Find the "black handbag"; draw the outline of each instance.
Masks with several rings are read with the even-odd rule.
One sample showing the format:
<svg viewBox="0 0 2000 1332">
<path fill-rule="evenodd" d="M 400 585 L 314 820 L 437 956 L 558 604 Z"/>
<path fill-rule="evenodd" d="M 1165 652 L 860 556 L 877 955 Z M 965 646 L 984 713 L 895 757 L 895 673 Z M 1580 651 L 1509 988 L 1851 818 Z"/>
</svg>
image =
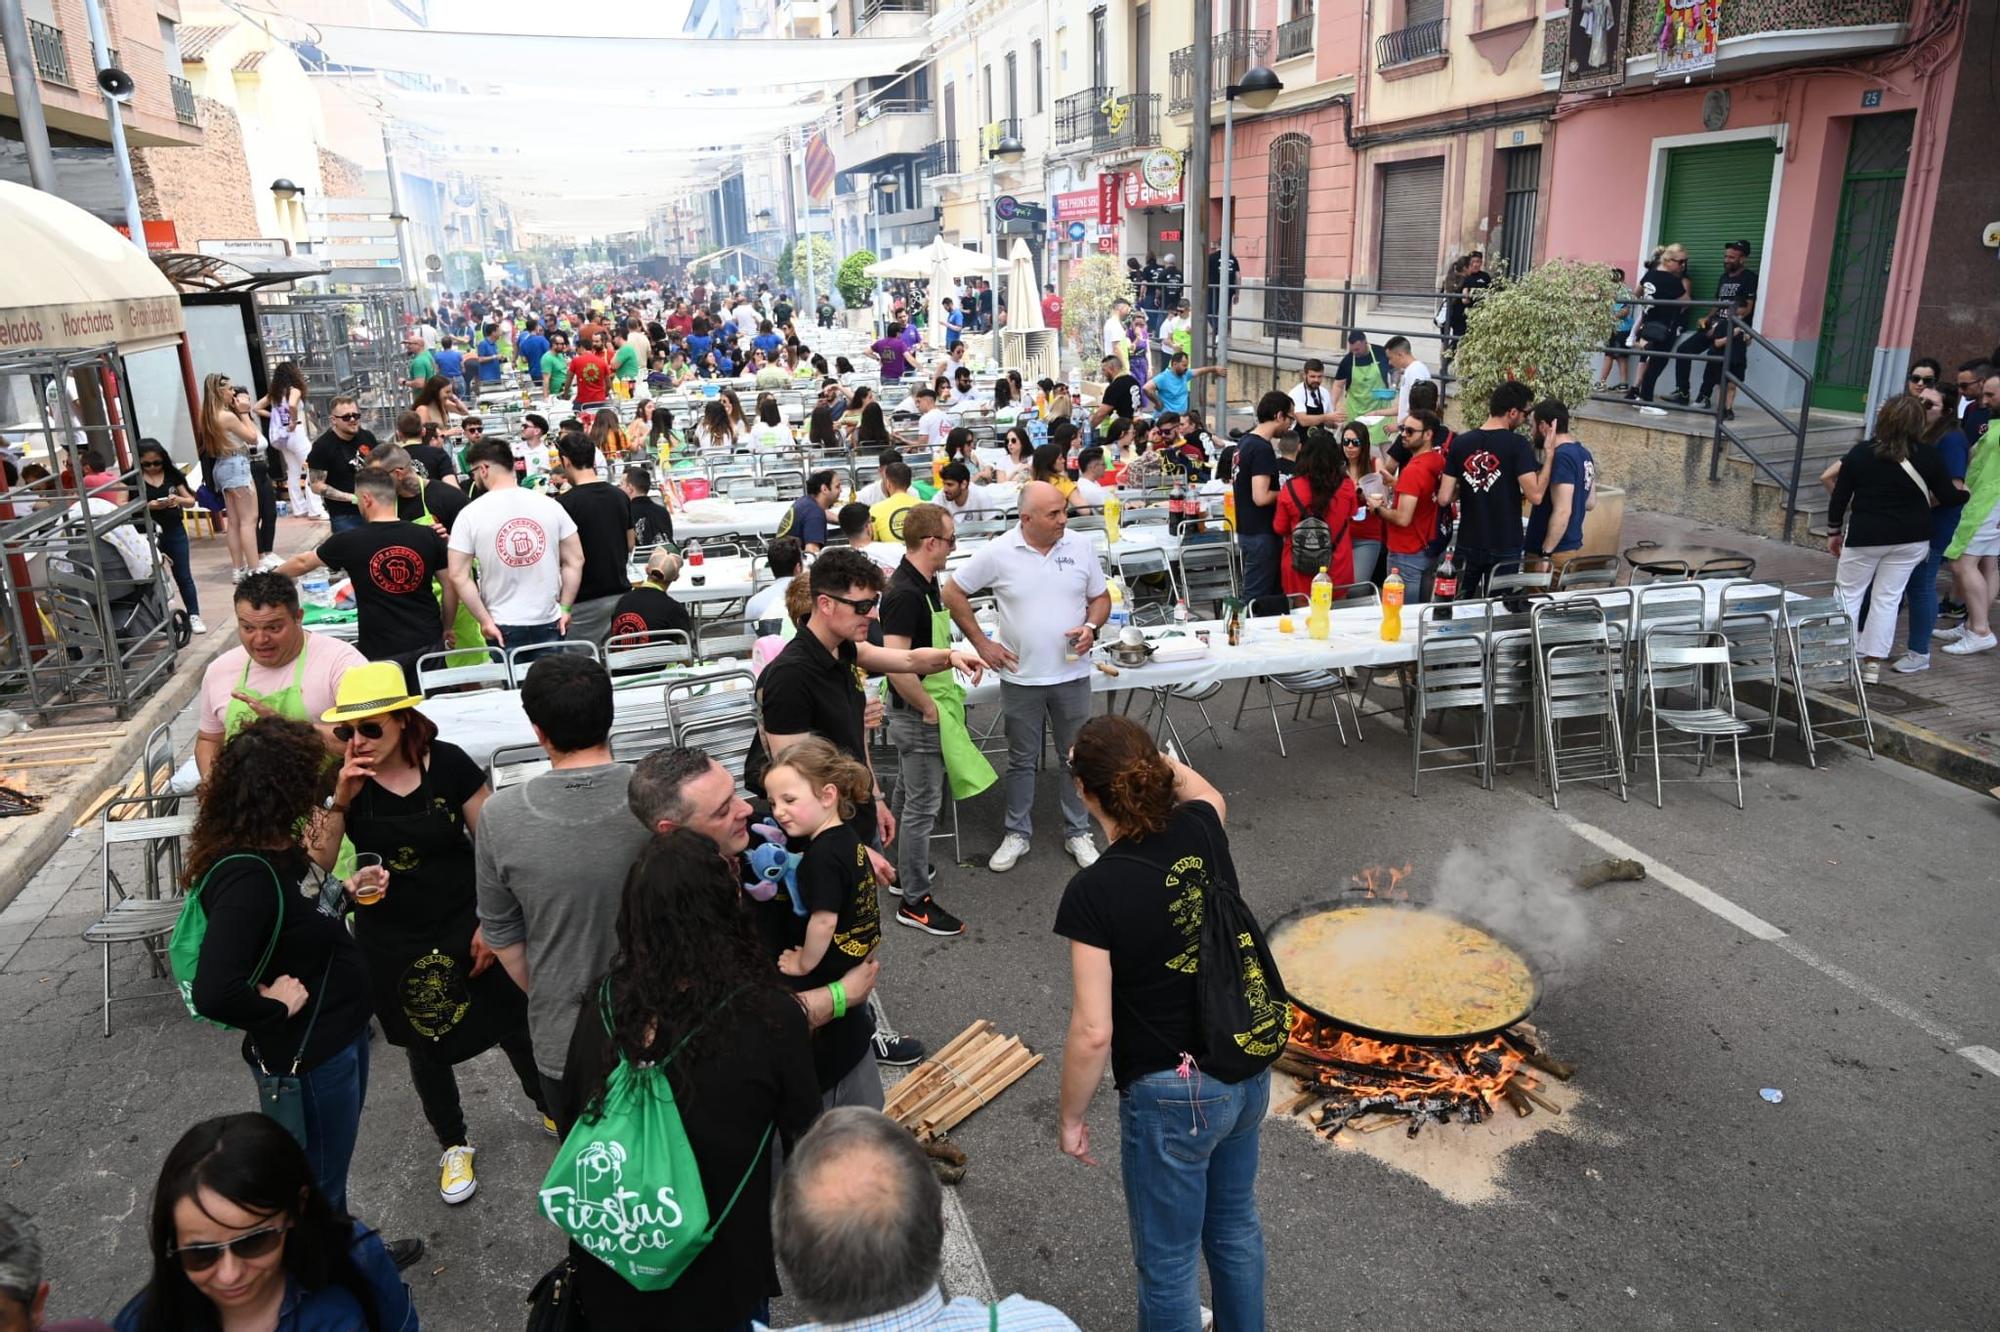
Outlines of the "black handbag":
<svg viewBox="0 0 2000 1332">
<path fill-rule="evenodd" d="M 330 954 L 319 985 L 314 993 L 313 1009 L 291 1068 L 283 1074 L 274 1074 L 266 1067 L 253 1037 L 250 1044 L 257 1061 L 258 1110 L 284 1127 L 303 1149 L 307 1144 L 307 1129 L 299 1067 L 323 1001 L 325 985 L 330 972 L 332 958 Z"/>
<path fill-rule="evenodd" d="M 566 1256 L 540 1278 L 525 1300 L 529 1307 L 525 1332 L 584 1332 L 586 1325 L 579 1306 L 576 1294 L 574 1259 Z"/>
</svg>

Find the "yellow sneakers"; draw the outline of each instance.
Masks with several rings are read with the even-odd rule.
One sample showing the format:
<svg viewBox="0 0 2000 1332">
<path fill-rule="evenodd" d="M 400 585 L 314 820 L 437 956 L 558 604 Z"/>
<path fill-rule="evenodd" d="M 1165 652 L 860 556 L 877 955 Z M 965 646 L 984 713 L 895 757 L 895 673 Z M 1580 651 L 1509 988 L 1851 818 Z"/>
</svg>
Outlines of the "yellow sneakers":
<svg viewBox="0 0 2000 1332">
<path fill-rule="evenodd" d="M 541 1115 L 541 1124 L 546 1135 L 551 1138 L 560 1139 L 561 1135 L 556 1121 L 550 1115 L 545 1114 Z"/>
<path fill-rule="evenodd" d="M 474 1170 L 475 1149 L 461 1145 L 447 1148 L 440 1159 L 440 1192 L 444 1202 L 455 1205 L 470 1199 L 475 1193 L 477 1185 Z"/>
</svg>

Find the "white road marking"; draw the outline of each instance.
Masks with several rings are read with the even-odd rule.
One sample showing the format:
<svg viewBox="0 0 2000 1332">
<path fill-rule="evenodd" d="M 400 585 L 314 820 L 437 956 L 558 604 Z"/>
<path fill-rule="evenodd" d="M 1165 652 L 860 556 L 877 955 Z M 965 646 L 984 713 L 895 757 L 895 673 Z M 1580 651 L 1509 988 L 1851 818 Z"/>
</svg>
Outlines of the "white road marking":
<svg viewBox="0 0 2000 1332">
<path fill-rule="evenodd" d="M 941 1257 L 942 1267 L 941 1279 L 948 1298 L 969 1297 L 982 1302 L 991 1302 L 997 1298 L 990 1273 L 979 1244 L 953 1185 L 943 1188 L 943 1209 L 945 1225 Z M 908 1070 L 877 1067 L 886 1091 L 908 1074 Z M 869 999 L 879 1022 L 893 1031 L 877 990 Z"/>
<path fill-rule="evenodd" d="M 1938 1044 L 2000 1077 L 2000 1052 L 1984 1045 L 1961 1045 L 1962 1035 L 1843 967 L 1822 958 L 1780 928 L 1605 831 L 1559 811 L 1554 811 L 1555 818 L 1580 838 L 1617 857 L 1637 860 L 1645 865 L 1648 876 L 1757 939 L 1773 943 L 1784 952 L 1893 1015 L 1918 1028 Z"/>
</svg>

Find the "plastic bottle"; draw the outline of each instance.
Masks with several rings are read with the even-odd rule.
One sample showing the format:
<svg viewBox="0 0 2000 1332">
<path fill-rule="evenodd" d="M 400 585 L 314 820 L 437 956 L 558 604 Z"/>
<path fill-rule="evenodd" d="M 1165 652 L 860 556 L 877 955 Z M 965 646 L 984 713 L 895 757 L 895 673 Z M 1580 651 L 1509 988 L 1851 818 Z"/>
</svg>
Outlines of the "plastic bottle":
<svg viewBox="0 0 2000 1332">
<path fill-rule="evenodd" d="M 705 586 L 705 558 L 698 542 L 692 542 L 688 549 L 686 561 L 692 585 L 698 587 Z"/>
<path fill-rule="evenodd" d="M 1224 495 L 1224 512 L 1225 530 L 1232 533 L 1236 531 L 1236 501 L 1233 487 Z"/>
<path fill-rule="evenodd" d="M 1110 608 L 1107 624 L 1107 635 L 1115 639 L 1118 631 L 1130 622 L 1130 614 L 1127 606 L 1123 585 L 1119 578 L 1108 579 L 1107 589 L 1110 600 Z"/>
<path fill-rule="evenodd" d="M 300 598 L 305 604 L 317 607 L 329 607 L 333 604 L 330 579 L 327 571 L 322 567 L 306 573 L 300 581 Z"/>
<path fill-rule="evenodd" d="M 1176 603 L 1173 613 L 1174 623 L 1178 626 L 1186 626 L 1191 620 L 1190 612 L 1185 598 L 1179 598 Z"/>
<path fill-rule="evenodd" d="M 1450 619 L 1452 615 L 1451 602 L 1455 600 L 1459 589 L 1459 581 L 1455 565 L 1455 534 L 1442 555 L 1434 575 L 1432 601 L 1440 604 L 1436 613 L 1437 619 Z"/>
<path fill-rule="evenodd" d="M 1107 544 L 1116 544 L 1120 538 L 1120 525 L 1122 507 L 1114 491 L 1107 496 L 1103 508 Z"/>
<path fill-rule="evenodd" d="M 1383 616 L 1381 630 L 1381 636 L 1384 641 L 1399 641 L 1402 633 L 1401 615 L 1405 597 L 1405 585 L 1398 571 L 1392 568 L 1382 587 Z"/>
<path fill-rule="evenodd" d="M 1330 615 L 1333 588 L 1327 565 L 1323 565 L 1311 581 L 1309 607 L 1307 623 L 1309 637 L 1315 640 L 1325 641 L 1330 635 Z"/>
<path fill-rule="evenodd" d="M 1242 603 L 1231 597 L 1227 602 L 1226 623 L 1227 640 L 1230 646 L 1239 646 L 1242 640 Z"/>
</svg>

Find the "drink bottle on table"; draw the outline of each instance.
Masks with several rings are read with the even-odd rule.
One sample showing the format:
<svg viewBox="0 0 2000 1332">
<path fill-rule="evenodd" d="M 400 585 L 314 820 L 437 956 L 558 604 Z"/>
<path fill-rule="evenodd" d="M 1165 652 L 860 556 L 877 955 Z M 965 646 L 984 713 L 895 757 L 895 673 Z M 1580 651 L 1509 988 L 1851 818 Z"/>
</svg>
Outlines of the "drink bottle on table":
<svg viewBox="0 0 2000 1332">
<path fill-rule="evenodd" d="M 1312 639 L 1323 641 L 1330 636 L 1330 613 L 1333 589 L 1327 566 L 1323 565 L 1312 580 L 1310 587 L 1308 619 L 1308 634 Z"/>
<path fill-rule="evenodd" d="M 1405 597 L 1405 585 L 1399 572 L 1392 567 L 1382 587 L 1382 601 L 1383 615 L 1380 635 L 1384 641 L 1400 641 L 1402 629 L 1401 615 Z"/>
</svg>

